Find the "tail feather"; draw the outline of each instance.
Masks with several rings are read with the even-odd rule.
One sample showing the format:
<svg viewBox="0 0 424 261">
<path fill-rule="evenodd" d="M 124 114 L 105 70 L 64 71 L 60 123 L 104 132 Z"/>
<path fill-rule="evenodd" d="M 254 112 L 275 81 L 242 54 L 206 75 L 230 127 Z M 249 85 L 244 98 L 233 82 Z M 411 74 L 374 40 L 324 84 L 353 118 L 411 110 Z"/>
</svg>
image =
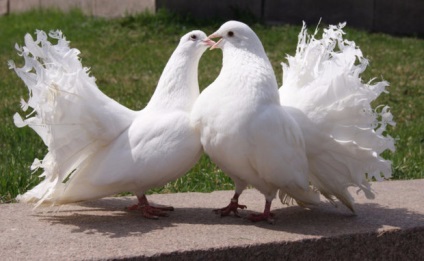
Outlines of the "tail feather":
<svg viewBox="0 0 424 261">
<path fill-rule="evenodd" d="M 379 180 L 391 177 L 391 162 L 382 158 L 381 153 L 387 150 L 394 151 L 395 147 L 393 138 L 386 134 L 387 125 L 395 125 L 388 106 L 379 106 L 374 110 L 370 104 L 383 93 L 388 85 L 387 81 L 364 83 L 360 77 L 368 65 L 368 61 L 363 56 L 361 51 L 354 42 L 343 39 L 345 23 L 324 30 L 322 39 L 315 39 L 316 32 L 312 35 L 308 35 L 304 24 L 299 36 L 298 48 L 295 56 L 287 56 L 288 64 L 283 64 L 283 85 L 280 89 L 281 104 L 288 108 L 303 130 L 310 168 L 310 183 L 332 202 L 335 196 L 345 205 L 353 211 L 353 199 L 347 189 L 350 186 L 357 186 L 369 198 L 375 197 L 368 181 L 373 178 Z"/>
<path fill-rule="evenodd" d="M 50 38 L 57 40 L 56 45 L 50 42 L 46 33 L 42 31 L 36 31 L 36 41 L 29 33 L 25 37 L 25 47 L 16 46 L 20 56 L 24 57 L 25 65 L 18 69 L 11 60 L 9 65 L 23 81 L 29 90 L 29 101 L 21 101 L 23 111 L 32 108 L 31 112 L 23 117 L 17 112 L 14 116 L 14 121 L 17 127 L 29 126 L 42 138 L 49 151 L 42 161 L 35 159 L 32 169 L 43 168 L 45 180 L 33 189 L 18 197 L 21 201 L 35 201 L 41 203 L 46 199 L 56 194 L 65 181 L 80 164 L 101 147 L 106 145 L 126 129 L 135 117 L 136 112 L 128 109 L 108 97 L 98 89 L 94 78 L 89 75 L 89 69 L 82 66 L 79 56 L 79 50 L 69 47 L 69 43 L 60 31 L 54 31 L 49 34 Z"/>
<path fill-rule="evenodd" d="M 320 203 L 319 193 L 312 189 L 308 190 L 293 189 L 287 188 L 283 188 L 279 190 L 279 197 L 282 203 L 287 205 L 291 205 L 294 200 L 297 204 L 302 207 L 307 207 L 316 205 Z"/>
</svg>

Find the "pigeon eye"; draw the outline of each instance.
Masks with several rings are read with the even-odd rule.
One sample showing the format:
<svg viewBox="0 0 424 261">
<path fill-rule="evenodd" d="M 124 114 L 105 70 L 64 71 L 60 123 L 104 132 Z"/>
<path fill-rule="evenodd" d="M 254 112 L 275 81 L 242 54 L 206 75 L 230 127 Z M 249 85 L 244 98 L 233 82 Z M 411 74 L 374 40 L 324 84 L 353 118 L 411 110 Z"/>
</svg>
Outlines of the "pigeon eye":
<svg viewBox="0 0 424 261">
<path fill-rule="evenodd" d="M 230 31 L 226 34 L 230 37 L 234 36 L 234 35 L 233 31 Z"/>
<path fill-rule="evenodd" d="M 194 34 L 193 33 L 190 37 L 191 40 L 196 40 L 197 38 L 198 37 Z"/>
</svg>

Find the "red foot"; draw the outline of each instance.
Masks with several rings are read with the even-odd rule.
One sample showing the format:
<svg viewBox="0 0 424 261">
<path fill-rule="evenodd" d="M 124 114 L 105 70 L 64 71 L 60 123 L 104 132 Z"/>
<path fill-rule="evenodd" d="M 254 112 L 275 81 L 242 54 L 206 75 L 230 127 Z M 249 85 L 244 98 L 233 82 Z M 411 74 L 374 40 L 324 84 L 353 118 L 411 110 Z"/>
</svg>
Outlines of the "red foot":
<svg viewBox="0 0 424 261">
<path fill-rule="evenodd" d="M 271 224 L 275 223 L 274 222 L 274 218 L 273 220 L 274 214 L 270 212 L 271 202 L 271 201 L 266 200 L 264 212 L 260 214 L 252 214 L 246 219 L 248 219 L 253 222 L 266 221 Z"/>
<path fill-rule="evenodd" d="M 271 224 L 275 223 L 274 222 L 274 218 L 273 220 L 274 215 L 275 214 L 271 213 L 267 212 L 269 213 L 253 214 L 251 214 L 247 219 L 253 222 L 266 221 Z"/>
<path fill-rule="evenodd" d="M 174 208 L 171 206 L 164 206 L 158 205 L 154 206 L 149 204 L 149 203 L 144 195 L 140 197 L 137 197 L 140 203 L 127 207 L 127 210 L 140 210 L 142 214 L 143 217 L 150 219 L 157 219 L 162 216 L 163 217 L 168 216 L 168 213 L 164 212 L 166 211 L 174 211 Z"/>
<path fill-rule="evenodd" d="M 229 216 L 232 211 L 236 217 L 240 217 L 240 215 L 238 213 L 238 209 L 245 209 L 247 208 L 246 205 L 240 205 L 238 204 L 238 200 L 234 199 L 232 199 L 229 205 L 223 208 L 213 210 L 216 214 L 220 214 L 222 218 L 222 216 Z"/>
<path fill-rule="evenodd" d="M 157 219 L 160 217 L 164 217 L 169 216 L 168 213 L 167 213 L 163 211 L 168 211 L 167 209 L 163 209 L 147 205 L 146 206 L 142 206 L 140 207 L 142 214 L 143 217 L 150 219 Z"/>
</svg>

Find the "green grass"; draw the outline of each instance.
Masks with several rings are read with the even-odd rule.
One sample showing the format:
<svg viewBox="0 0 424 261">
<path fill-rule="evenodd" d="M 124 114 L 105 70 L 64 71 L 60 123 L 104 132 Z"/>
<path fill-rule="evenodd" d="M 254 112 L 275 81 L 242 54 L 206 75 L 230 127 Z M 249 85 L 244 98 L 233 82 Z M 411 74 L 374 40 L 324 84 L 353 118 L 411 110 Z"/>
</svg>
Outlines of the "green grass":
<svg viewBox="0 0 424 261">
<path fill-rule="evenodd" d="M 29 168 L 34 158 L 42 158 L 46 151 L 44 144 L 30 128 L 19 129 L 14 126 L 12 118 L 14 113 L 20 110 L 19 101 L 21 97 L 27 97 L 27 90 L 22 81 L 7 66 L 7 60 L 14 59 L 18 65 L 23 63 L 14 49 L 15 42 L 22 45 L 24 33 L 32 33 L 37 29 L 48 31 L 52 29 L 61 29 L 71 42 L 71 46 L 80 49 L 84 66 L 90 67 L 92 75 L 96 77 L 98 86 L 109 96 L 132 109 L 142 109 L 150 99 L 163 68 L 182 35 L 193 29 L 203 29 L 208 35 L 218 28 L 222 21 L 212 21 L 202 22 L 163 13 L 156 15 L 142 15 L 114 20 L 86 17 L 77 11 L 68 14 L 52 11 L 36 12 L 0 17 L 0 186 L 0 202 L 10 202 L 17 194 L 22 193 L 37 184 L 39 178 L 31 173 Z M 371 65 L 363 77 L 367 81 L 372 77 L 389 81 L 391 85 L 389 94 L 383 95 L 375 104 L 384 103 L 390 105 L 398 126 L 389 130 L 390 135 L 397 139 L 397 153 L 386 153 L 387 158 L 393 160 L 394 178 L 403 179 L 424 178 L 424 158 L 423 154 L 424 134 L 423 98 L 424 86 L 424 43 L 422 39 L 394 37 L 382 34 L 372 34 L 352 29 L 347 29 L 347 38 L 356 42 L 371 61 Z M 153 189 L 151 193 L 196 191 L 205 192 L 221 189 L 232 189 L 232 181 L 204 156 L 188 174 L 162 188 Z M 281 81 L 281 61 L 285 61 L 285 53 L 294 54 L 298 33 L 301 26 L 266 26 L 248 21 L 261 39 L 277 73 L 277 78 Z M 201 87 L 206 87 L 218 75 L 221 65 L 221 51 L 209 51 L 204 54 L 199 67 L 199 79 Z"/>
</svg>

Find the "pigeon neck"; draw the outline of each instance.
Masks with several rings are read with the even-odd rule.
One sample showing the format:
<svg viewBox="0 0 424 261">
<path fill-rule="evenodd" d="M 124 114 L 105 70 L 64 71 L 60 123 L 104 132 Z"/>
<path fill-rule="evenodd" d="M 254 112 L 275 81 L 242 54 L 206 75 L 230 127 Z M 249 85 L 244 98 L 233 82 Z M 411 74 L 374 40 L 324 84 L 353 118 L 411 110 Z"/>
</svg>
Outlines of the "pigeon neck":
<svg viewBox="0 0 424 261">
<path fill-rule="evenodd" d="M 173 109 L 171 110 L 179 109 L 187 111 L 190 111 L 194 102 L 199 95 L 198 74 L 197 70 L 200 57 L 200 55 L 190 55 L 183 51 L 176 49 L 165 67 L 160 78 L 156 89 L 148 105 L 149 108 L 164 109 Z"/>
<path fill-rule="evenodd" d="M 257 69 L 272 69 L 272 67 L 263 49 L 264 48 L 257 48 L 252 50 L 252 48 L 238 48 L 231 46 L 227 46 L 223 51 L 223 66 L 233 67 L 246 66 L 251 68 L 258 67 Z"/>
<path fill-rule="evenodd" d="M 264 52 L 253 52 L 249 50 L 240 48 L 229 48 L 224 50 L 223 57 L 223 66 L 220 75 L 221 79 L 225 79 L 226 85 L 225 90 L 236 93 L 242 93 L 247 97 L 251 97 L 252 99 L 275 103 L 279 103 L 278 85 L 275 76 L 272 66 Z"/>
</svg>

